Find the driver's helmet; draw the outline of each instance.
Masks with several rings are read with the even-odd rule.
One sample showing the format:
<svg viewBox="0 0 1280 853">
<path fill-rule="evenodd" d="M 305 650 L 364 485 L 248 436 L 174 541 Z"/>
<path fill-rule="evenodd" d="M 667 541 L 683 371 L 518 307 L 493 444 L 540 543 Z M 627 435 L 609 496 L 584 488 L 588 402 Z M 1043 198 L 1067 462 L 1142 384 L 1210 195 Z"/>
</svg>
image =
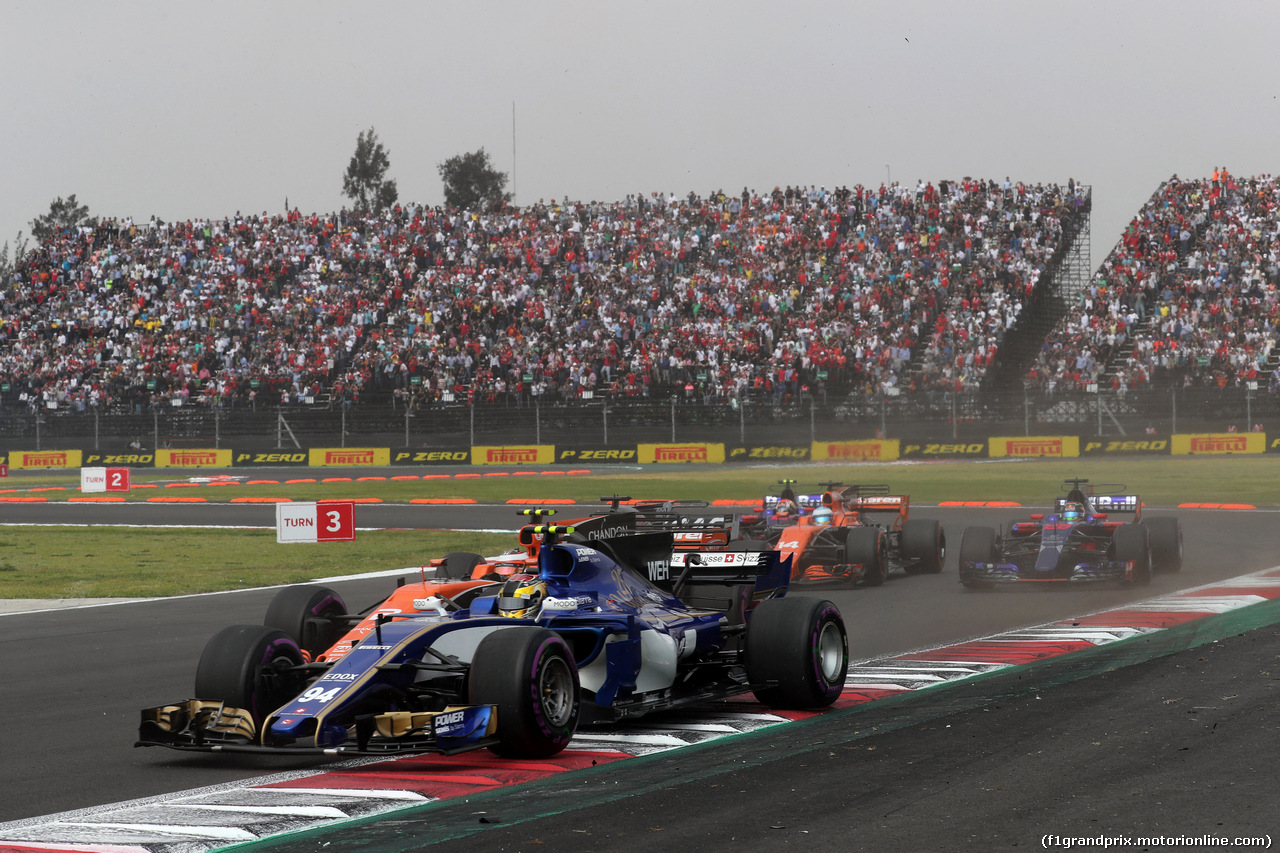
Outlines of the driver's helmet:
<svg viewBox="0 0 1280 853">
<path fill-rule="evenodd" d="M 504 582 L 497 601 L 497 611 L 500 616 L 512 618 L 536 618 L 547 595 L 547 584 L 534 575 L 528 574 L 520 574 L 512 576 Z"/>
<path fill-rule="evenodd" d="M 831 525 L 833 518 L 833 513 L 830 508 L 825 506 L 819 508 L 814 511 L 812 519 L 812 524 L 820 526 Z"/>
<path fill-rule="evenodd" d="M 775 517 L 783 519 L 790 518 L 797 514 L 797 509 L 796 505 L 792 500 L 784 498 L 778 501 L 774 509 L 774 513 Z"/>
<path fill-rule="evenodd" d="M 1074 522 L 1083 521 L 1085 517 L 1085 508 L 1081 503 L 1074 501 L 1070 501 L 1064 504 L 1062 515 L 1063 520 L 1069 522 Z"/>
</svg>

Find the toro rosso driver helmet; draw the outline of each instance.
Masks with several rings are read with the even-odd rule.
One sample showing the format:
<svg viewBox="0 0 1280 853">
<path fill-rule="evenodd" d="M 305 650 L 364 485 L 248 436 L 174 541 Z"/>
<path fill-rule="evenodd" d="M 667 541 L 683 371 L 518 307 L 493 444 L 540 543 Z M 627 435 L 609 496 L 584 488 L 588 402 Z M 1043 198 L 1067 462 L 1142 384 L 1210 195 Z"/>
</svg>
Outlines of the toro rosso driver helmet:
<svg viewBox="0 0 1280 853">
<path fill-rule="evenodd" d="M 547 595 L 547 584 L 532 574 L 514 575 L 504 582 L 497 601 L 497 611 L 500 616 L 511 618 L 536 618 Z"/>
<path fill-rule="evenodd" d="M 1071 522 L 1077 522 L 1085 520 L 1085 509 L 1083 505 L 1078 502 L 1072 501 L 1066 503 L 1063 508 L 1062 517 L 1064 521 Z"/>
</svg>

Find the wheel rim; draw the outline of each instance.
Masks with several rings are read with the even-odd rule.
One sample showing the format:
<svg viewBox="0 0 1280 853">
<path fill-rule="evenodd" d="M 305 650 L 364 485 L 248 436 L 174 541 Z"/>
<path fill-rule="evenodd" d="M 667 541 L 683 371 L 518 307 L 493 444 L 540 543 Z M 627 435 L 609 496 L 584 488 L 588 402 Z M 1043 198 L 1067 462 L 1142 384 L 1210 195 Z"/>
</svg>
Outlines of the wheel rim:
<svg viewBox="0 0 1280 853">
<path fill-rule="evenodd" d="M 571 717 L 574 700 L 573 676 L 568 664 L 563 658 L 557 656 L 550 659 L 538 675 L 538 696 L 543 713 L 553 726 L 566 726 Z"/>
<path fill-rule="evenodd" d="M 839 628 L 834 622 L 828 621 L 823 626 L 819 634 L 816 650 L 820 669 L 824 681 L 831 683 L 842 677 L 844 665 L 844 646 Z"/>
</svg>

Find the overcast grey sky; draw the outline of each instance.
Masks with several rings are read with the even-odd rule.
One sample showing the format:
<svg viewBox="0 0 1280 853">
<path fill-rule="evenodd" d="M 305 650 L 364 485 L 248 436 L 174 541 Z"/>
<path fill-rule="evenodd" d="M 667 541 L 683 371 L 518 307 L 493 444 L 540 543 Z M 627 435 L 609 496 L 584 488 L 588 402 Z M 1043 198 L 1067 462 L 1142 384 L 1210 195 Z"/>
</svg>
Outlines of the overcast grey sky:
<svg viewBox="0 0 1280 853">
<path fill-rule="evenodd" d="M 78 2 L 0 0 L 0 155 L 0 243 L 10 242 L 58 196 L 76 195 L 93 215 L 176 220 L 298 207 L 304 212 L 338 210 L 343 176 L 360 131 L 373 126 L 389 154 L 401 201 L 443 202 L 438 163 L 482 146 L 512 179 L 518 205 L 548 197 L 613 201 L 635 192 L 763 191 L 788 184 L 847 185 L 975 177 L 1064 183 L 1071 177 L 1094 186 L 1093 264 L 1100 262 L 1144 200 L 1169 175 L 1206 176 L 1219 164 L 1242 176 L 1276 172 L 1280 151 L 1280 2 L 1252 2 L 933 2 L 693 2 L 686 0 L 471 2 Z"/>
</svg>

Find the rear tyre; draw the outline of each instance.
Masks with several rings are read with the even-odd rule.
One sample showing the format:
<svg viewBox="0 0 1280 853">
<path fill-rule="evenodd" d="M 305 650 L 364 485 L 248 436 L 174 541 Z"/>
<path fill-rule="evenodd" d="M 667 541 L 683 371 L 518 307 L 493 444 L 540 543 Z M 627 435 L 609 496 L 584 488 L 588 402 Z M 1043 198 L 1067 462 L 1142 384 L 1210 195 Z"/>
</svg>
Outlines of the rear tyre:
<svg viewBox="0 0 1280 853">
<path fill-rule="evenodd" d="M 474 568 L 485 560 L 481 555 L 470 552 L 451 552 L 444 555 L 436 572 L 436 578 L 455 580 L 466 580 L 471 579 Z"/>
<path fill-rule="evenodd" d="M 904 522 L 901 534 L 901 546 L 904 557 L 909 561 L 905 569 L 908 574 L 938 573 L 942 571 L 945 559 L 946 541 L 941 523 L 936 520 L 921 519 Z"/>
<path fill-rule="evenodd" d="M 265 626 L 283 631 L 294 639 L 313 660 L 333 646 L 349 630 L 344 618 L 348 612 L 344 601 L 340 595 L 327 587 L 312 585 L 288 586 L 278 592 L 268 607 L 264 621 Z"/>
<path fill-rule="evenodd" d="M 964 567 L 965 563 L 993 563 L 997 561 L 998 553 L 996 532 L 994 528 L 987 526 L 972 526 L 966 528 L 962 536 L 959 556 L 960 564 L 960 580 L 965 587 L 973 589 L 990 589 L 993 584 L 989 581 L 979 580 L 966 573 Z"/>
<path fill-rule="evenodd" d="M 858 526 L 846 528 L 847 532 L 845 541 L 846 563 L 863 565 L 862 582 L 867 586 L 878 586 L 884 583 L 886 576 L 886 567 L 883 534 L 879 528 L 873 527 Z"/>
<path fill-rule="evenodd" d="M 221 701 L 230 706 L 249 711 L 258 727 L 277 709 L 301 692 L 308 680 L 307 673 L 293 669 L 303 664 L 303 657 L 297 642 L 283 631 L 261 625 L 238 625 L 224 628 L 210 639 L 203 652 L 197 668 L 194 687 L 196 698 Z"/>
<path fill-rule="evenodd" d="M 1142 525 L 1149 530 L 1153 571 L 1164 573 L 1172 573 L 1180 571 L 1183 565 L 1183 535 L 1180 521 L 1173 517 L 1160 517 L 1143 520 Z"/>
<path fill-rule="evenodd" d="M 830 706 L 842 692 L 848 665 L 848 644 L 846 631 L 839 609 L 828 600 L 798 597 L 764 600 L 749 615 L 745 652 L 748 678 L 757 699 L 772 708 L 803 709 Z"/>
<path fill-rule="evenodd" d="M 1131 581 L 1133 585 L 1145 585 L 1150 583 L 1152 576 L 1152 555 L 1147 528 L 1139 524 L 1123 524 L 1115 529 L 1112 542 L 1113 559 L 1117 561 L 1134 561 L 1135 565 Z"/>
<path fill-rule="evenodd" d="M 477 647 L 470 668 L 468 692 L 470 704 L 497 706 L 497 735 L 500 744 L 489 748 L 498 756 L 513 758 L 544 758 L 557 754 L 568 745 L 576 729 L 580 713 L 580 686 L 576 663 L 568 646 L 560 636 L 544 628 L 531 626 L 498 629 L 484 637 Z"/>
</svg>

